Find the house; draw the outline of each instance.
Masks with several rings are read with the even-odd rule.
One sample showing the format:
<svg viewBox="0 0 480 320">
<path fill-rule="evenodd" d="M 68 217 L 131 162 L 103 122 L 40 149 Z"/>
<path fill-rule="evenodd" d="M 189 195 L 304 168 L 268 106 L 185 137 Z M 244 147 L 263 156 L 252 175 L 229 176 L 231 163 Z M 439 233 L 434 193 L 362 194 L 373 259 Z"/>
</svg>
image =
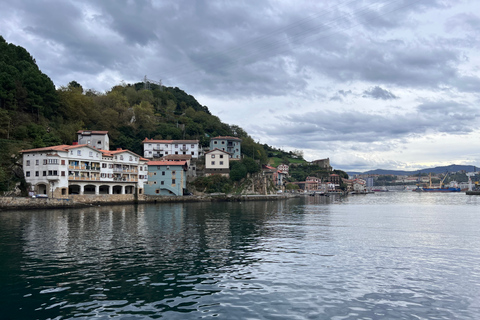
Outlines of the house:
<svg viewBox="0 0 480 320">
<path fill-rule="evenodd" d="M 342 180 L 340 176 L 336 174 L 330 174 L 329 179 L 330 182 L 337 187 L 341 187 L 340 186 L 342 182 Z"/>
<path fill-rule="evenodd" d="M 225 151 L 229 153 L 232 160 L 241 160 L 241 139 L 236 137 L 226 136 L 218 136 L 210 139 L 210 150 L 219 149 Z"/>
<path fill-rule="evenodd" d="M 194 158 L 199 158 L 201 151 L 198 140 L 157 140 L 145 138 L 142 142 L 144 149 L 144 157 L 149 159 L 160 158 L 170 155 L 190 155 Z"/>
<path fill-rule="evenodd" d="M 276 180 L 277 186 L 283 186 L 284 180 L 288 177 L 289 167 L 288 165 L 284 164 L 280 164 L 277 168 L 277 182 Z"/>
<path fill-rule="evenodd" d="M 110 149 L 109 144 L 109 140 L 108 131 L 96 131 L 82 130 L 77 131 L 77 140 L 79 145 L 84 144 L 97 149 L 108 150 Z"/>
<path fill-rule="evenodd" d="M 75 194 L 83 195 L 88 194 L 94 195 L 107 194 L 134 194 L 138 189 L 138 194 L 143 194 L 143 185 L 147 180 L 147 160 L 128 150 L 119 149 L 112 151 L 101 150 L 91 146 L 92 142 L 89 144 L 61 145 L 34 149 L 22 150 L 24 175 L 27 183 L 30 184 L 30 193 L 42 194 L 57 198 L 66 198 L 70 195 Z"/>
<path fill-rule="evenodd" d="M 219 174 L 228 177 L 230 172 L 229 167 L 229 162 L 231 155 L 230 153 L 218 148 L 214 148 L 214 149 L 205 153 L 205 175 L 207 176 L 215 174 Z"/>
<path fill-rule="evenodd" d="M 196 162 L 194 159 L 192 162 L 192 155 L 187 155 L 189 154 L 183 155 L 177 154 L 171 154 L 173 155 L 168 155 L 161 158 L 160 157 L 160 161 L 186 161 L 188 167 L 187 176 L 188 177 L 195 177 L 197 176 L 196 171 Z"/>
<path fill-rule="evenodd" d="M 266 178 L 271 180 L 274 181 L 275 185 L 278 185 L 276 184 L 278 172 L 277 168 L 270 166 L 266 165 L 262 165 L 262 173 Z"/>
<path fill-rule="evenodd" d="M 145 186 L 145 194 L 148 195 L 177 196 L 183 196 L 186 189 L 187 174 L 188 167 L 186 161 L 150 161 L 147 163 L 148 167 L 148 181 Z"/>
</svg>

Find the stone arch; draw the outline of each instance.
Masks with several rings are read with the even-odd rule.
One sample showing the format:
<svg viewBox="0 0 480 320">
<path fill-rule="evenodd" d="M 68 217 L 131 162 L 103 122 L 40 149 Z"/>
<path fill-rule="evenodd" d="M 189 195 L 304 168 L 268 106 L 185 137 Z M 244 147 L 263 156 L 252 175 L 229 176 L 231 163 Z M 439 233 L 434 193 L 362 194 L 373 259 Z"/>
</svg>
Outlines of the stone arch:
<svg viewBox="0 0 480 320">
<path fill-rule="evenodd" d="M 90 185 L 85 185 L 84 188 L 84 194 L 95 194 L 96 192 L 96 186 L 94 185 L 88 184 Z"/>
<path fill-rule="evenodd" d="M 72 195 L 79 194 L 80 194 L 81 190 L 81 189 L 80 185 L 70 185 L 68 189 L 68 194 Z"/>
<path fill-rule="evenodd" d="M 115 185 L 114 187 L 113 185 L 112 194 L 122 194 L 123 188 L 123 186 L 119 185 Z"/>
<path fill-rule="evenodd" d="M 108 185 L 103 185 L 99 186 L 99 194 L 110 194 L 110 186 Z"/>
<path fill-rule="evenodd" d="M 36 186 L 36 194 L 47 194 L 48 189 L 48 185 L 45 183 L 38 183 Z"/>
</svg>

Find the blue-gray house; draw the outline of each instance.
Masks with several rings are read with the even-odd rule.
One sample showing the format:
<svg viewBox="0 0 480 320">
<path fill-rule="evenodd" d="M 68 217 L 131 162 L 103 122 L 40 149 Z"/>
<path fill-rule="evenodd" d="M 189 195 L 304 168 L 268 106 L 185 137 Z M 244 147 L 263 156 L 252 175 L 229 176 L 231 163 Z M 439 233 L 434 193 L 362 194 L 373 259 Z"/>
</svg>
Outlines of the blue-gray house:
<svg viewBox="0 0 480 320">
<path fill-rule="evenodd" d="M 151 161 L 147 163 L 148 167 L 148 181 L 144 186 L 144 192 L 146 195 L 181 196 L 183 195 L 186 188 L 188 166 L 186 161 Z"/>
</svg>

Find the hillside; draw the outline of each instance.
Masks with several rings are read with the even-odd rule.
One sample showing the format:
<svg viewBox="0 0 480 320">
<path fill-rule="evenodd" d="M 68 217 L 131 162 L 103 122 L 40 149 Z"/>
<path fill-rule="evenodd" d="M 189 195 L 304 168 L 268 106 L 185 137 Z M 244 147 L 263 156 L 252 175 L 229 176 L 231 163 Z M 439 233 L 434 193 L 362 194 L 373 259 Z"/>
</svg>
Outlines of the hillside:
<svg viewBox="0 0 480 320">
<path fill-rule="evenodd" d="M 23 174 L 18 159 L 20 150 L 62 144 L 70 144 L 77 139 L 77 130 L 105 130 L 109 132 L 111 148 L 123 147 L 141 155 L 143 151 L 141 141 L 147 137 L 155 139 L 197 139 L 204 148 L 209 145 L 210 137 L 219 136 L 235 136 L 242 139 L 242 153 L 245 157 L 254 159 L 261 164 L 267 164 L 269 160 L 266 149 L 275 159 L 274 163 L 291 160 L 300 162 L 304 161 L 301 155 L 295 155 L 257 143 L 243 129 L 236 125 L 223 123 L 217 116 L 211 114 L 207 106 L 201 105 L 196 99 L 179 88 L 161 86 L 151 83 L 120 84 L 103 93 L 90 89 L 85 90 L 80 83 L 74 80 L 63 86 L 56 88 L 50 78 L 41 72 L 34 59 L 24 48 L 8 43 L 0 35 L 0 146 L 2 150 L 0 157 L 0 191 L 11 190 L 16 183 L 23 181 Z"/>
<path fill-rule="evenodd" d="M 462 171 L 469 172 L 474 172 L 479 170 L 480 168 L 475 166 L 457 165 L 453 164 L 448 166 L 441 166 L 413 171 L 391 170 L 377 169 L 364 172 L 347 172 L 350 176 L 359 174 L 366 175 L 401 175 L 405 176 L 414 175 L 425 173 L 439 174 L 448 172 L 450 173 Z"/>
</svg>

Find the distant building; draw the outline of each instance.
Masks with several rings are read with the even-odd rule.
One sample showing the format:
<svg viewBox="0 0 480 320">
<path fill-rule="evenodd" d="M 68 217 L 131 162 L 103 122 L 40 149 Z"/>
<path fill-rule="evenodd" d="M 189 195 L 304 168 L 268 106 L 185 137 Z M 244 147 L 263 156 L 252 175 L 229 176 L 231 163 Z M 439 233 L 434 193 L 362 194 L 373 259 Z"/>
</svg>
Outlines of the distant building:
<svg viewBox="0 0 480 320">
<path fill-rule="evenodd" d="M 168 155 L 161 158 L 160 161 L 186 161 L 188 167 L 187 176 L 190 177 L 195 177 L 197 176 L 196 169 L 196 165 L 197 161 L 195 160 L 192 161 L 192 155 L 177 155 L 173 154 L 175 155 Z"/>
<path fill-rule="evenodd" d="M 30 193 L 42 194 L 57 198 L 66 198 L 70 195 L 79 195 L 90 194 L 94 195 L 105 194 L 133 194 L 137 188 L 139 194 L 143 194 L 143 186 L 147 179 L 147 160 L 128 150 L 120 149 L 113 151 L 101 150 L 86 144 L 79 145 L 75 143 L 74 145 L 61 145 L 34 149 L 22 150 L 25 181 L 30 185 Z"/>
<path fill-rule="evenodd" d="M 326 170 L 327 171 L 332 171 L 332 167 L 330 165 L 329 158 L 325 158 L 327 159 L 321 159 L 312 161 L 311 163 L 315 165 L 317 165 L 322 168 Z"/>
<path fill-rule="evenodd" d="M 223 175 L 228 177 L 230 172 L 229 167 L 229 162 L 231 154 L 221 149 L 216 148 L 210 151 L 205 152 L 205 175 L 207 176 L 217 174 Z"/>
<path fill-rule="evenodd" d="M 97 149 L 109 150 L 109 140 L 108 131 L 95 131 L 85 130 L 81 130 L 77 132 L 78 145 L 84 144 Z"/>
<path fill-rule="evenodd" d="M 186 189 L 186 173 L 188 169 L 186 161 L 150 161 L 147 163 L 148 167 L 148 182 L 145 186 L 145 194 L 148 195 L 177 196 L 183 196 L 184 192 Z"/>
<path fill-rule="evenodd" d="M 194 158 L 199 158 L 201 151 L 198 140 L 157 140 L 145 138 L 142 142 L 144 149 L 144 157 L 149 159 L 160 158 L 170 155 L 190 155 Z"/>
<path fill-rule="evenodd" d="M 237 160 L 241 159 L 241 139 L 236 137 L 226 136 L 218 136 L 210 139 L 210 150 L 219 149 L 225 151 L 229 153 L 232 160 Z"/>
</svg>

